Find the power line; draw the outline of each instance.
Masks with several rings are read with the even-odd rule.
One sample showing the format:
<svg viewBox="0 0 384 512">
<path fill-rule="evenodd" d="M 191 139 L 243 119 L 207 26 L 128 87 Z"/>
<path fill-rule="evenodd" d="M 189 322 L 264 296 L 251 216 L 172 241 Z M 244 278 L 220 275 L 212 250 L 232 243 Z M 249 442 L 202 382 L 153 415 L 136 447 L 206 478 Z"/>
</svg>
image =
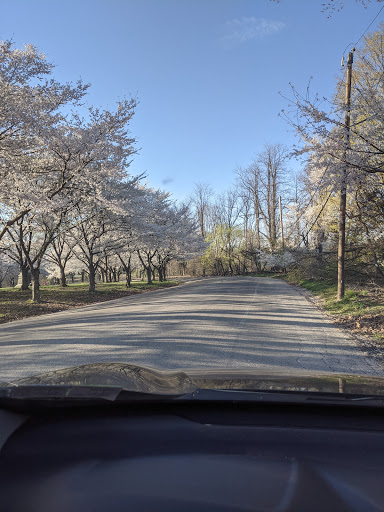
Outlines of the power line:
<svg viewBox="0 0 384 512">
<path fill-rule="evenodd" d="M 306 232 L 302 231 L 300 234 L 303 239 L 305 239 L 311 231 L 324 210 L 333 192 L 333 190 L 332 189 L 328 196 L 320 210 L 315 220 L 310 227 Z M 294 250 L 297 250 L 300 246 L 303 240 L 301 240 Z"/>
<path fill-rule="evenodd" d="M 344 56 L 346 51 L 348 47 L 353 46 L 357 46 L 357 45 L 361 40 L 378 17 L 384 8 L 384 5 L 383 5 L 377 14 L 360 37 L 355 43 L 349 43 L 345 48 L 342 54 L 342 65 L 343 67 Z M 354 50 L 355 49 L 351 50 L 354 51 Z"/>
<path fill-rule="evenodd" d="M 377 19 L 381 12 L 384 8 L 384 5 L 383 5 L 377 14 L 367 28 L 355 44 L 356 45 L 360 42 L 363 37 L 372 25 L 376 19 Z"/>
<path fill-rule="evenodd" d="M 325 208 L 333 192 L 331 191 L 321 208 L 315 220 L 305 234 L 301 232 L 303 239 L 308 236 L 311 231 Z M 355 47 L 361 40 L 373 24 L 383 10 L 384 8 L 384 4 L 379 11 L 362 34 L 358 40 L 354 44 Z M 304 213 L 308 209 L 311 203 L 312 199 L 317 191 L 316 189 L 312 195 L 309 203 L 304 209 Z M 346 47 L 343 53 L 343 57 L 342 66 L 344 59 L 344 55 L 348 47 L 353 45 L 353 43 L 349 43 Z M 318 185 L 317 189 L 320 188 L 321 181 L 325 173 L 325 171 L 322 176 Z M 295 250 L 299 248 L 302 242 L 301 240 L 295 249 Z M 354 47 L 351 52 L 355 51 Z"/>
</svg>

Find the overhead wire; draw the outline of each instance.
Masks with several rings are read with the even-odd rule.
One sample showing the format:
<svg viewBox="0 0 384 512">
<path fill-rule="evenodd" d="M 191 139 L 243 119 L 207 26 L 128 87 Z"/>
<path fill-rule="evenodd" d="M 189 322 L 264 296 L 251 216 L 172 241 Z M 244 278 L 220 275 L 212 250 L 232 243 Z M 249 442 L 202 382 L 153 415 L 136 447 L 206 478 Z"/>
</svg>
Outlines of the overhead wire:
<svg viewBox="0 0 384 512">
<path fill-rule="evenodd" d="M 359 38 L 355 43 L 349 43 L 345 48 L 342 55 L 343 55 L 344 58 L 344 55 L 346 51 L 349 46 L 356 46 L 361 40 L 378 17 L 384 8 L 384 4 L 380 9 L 379 11 Z"/>
<path fill-rule="evenodd" d="M 384 5 L 383 5 L 377 14 L 368 26 L 366 30 L 363 33 L 355 44 L 356 46 L 359 43 L 369 29 L 372 25 L 374 22 L 378 17 L 384 8 Z"/>
<path fill-rule="evenodd" d="M 345 48 L 343 54 L 343 58 L 346 51 L 349 46 L 355 46 L 359 43 L 370 28 L 379 16 L 384 9 L 384 5 L 383 5 L 368 26 L 355 43 L 349 43 Z M 327 204 L 333 192 L 331 191 L 320 210 L 314 221 L 308 230 L 301 232 L 301 235 L 304 240 L 312 230 L 323 211 Z M 321 183 L 319 183 L 315 190 L 312 194 L 309 203 L 302 211 L 307 211 L 312 201 L 312 199 L 319 188 Z M 296 248 L 300 247 L 302 241 L 300 241 Z M 384 73 L 383 71 L 378 82 L 379 82 Z M 325 173 L 324 172 L 320 180 L 321 181 Z"/>
<path fill-rule="evenodd" d="M 304 241 L 315 225 L 320 216 L 325 208 L 333 192 L 333 190 L 332 189 L 325 201 L 314 221 L 310 227 L 306 232 L 307 233 L 301 232 L 301 234 L 302 238 L 294 250 L 297 250 L 300 246 L 302 242 L 303 241 Z"/>
</svg>

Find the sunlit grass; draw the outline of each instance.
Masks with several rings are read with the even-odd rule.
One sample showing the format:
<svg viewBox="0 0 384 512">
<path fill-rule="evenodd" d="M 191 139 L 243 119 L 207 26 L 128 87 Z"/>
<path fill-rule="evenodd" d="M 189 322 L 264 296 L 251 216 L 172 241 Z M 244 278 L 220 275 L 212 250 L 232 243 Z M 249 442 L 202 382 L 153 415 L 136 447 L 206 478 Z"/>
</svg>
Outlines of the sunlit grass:
<svg viewBox="0 0 384 512">
<path fill-rule="evenodd" d="M 323 302 L 324 309 L 331 313 L 340 314 L 353 314 L 357 315 L 363 312 L 371 312 L 377 309 L 384 310 L 384 306 L 379 304 L 375 301 L 367 301 L 367 296 L 368 292 L 366 290 L 363 292 L 351 289 L 345 289 L 344 299 L 337 301 L 337 285 L 335 284 L 324 281 L 319 281 L 301 280 L 298 284 L 321 298 Z"/>
</svg>

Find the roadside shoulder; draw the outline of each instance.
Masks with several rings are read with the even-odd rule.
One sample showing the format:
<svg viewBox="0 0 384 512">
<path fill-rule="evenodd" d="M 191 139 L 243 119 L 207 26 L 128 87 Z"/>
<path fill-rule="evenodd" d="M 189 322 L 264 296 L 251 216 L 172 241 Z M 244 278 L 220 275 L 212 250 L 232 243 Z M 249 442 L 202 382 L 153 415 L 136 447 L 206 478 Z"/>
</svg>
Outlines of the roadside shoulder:
<svg viewBox="0 0 384 512">
<path fill-rule="evenodd" d="M 324 307 L 325 300 L 310 291 L 298 285 L 285 280 L 286 283 L 293 287 L 313 305 L 326 317 L 341 330 L 349 336 L 362 351 L 371 357 L 374 357 L 380 366 L 384 368 L 384 351 L 382 347 L 374 337 L 366 334 L 356 332 L 341 322 L 339 317 L 326 311 Z"/>
</svg>

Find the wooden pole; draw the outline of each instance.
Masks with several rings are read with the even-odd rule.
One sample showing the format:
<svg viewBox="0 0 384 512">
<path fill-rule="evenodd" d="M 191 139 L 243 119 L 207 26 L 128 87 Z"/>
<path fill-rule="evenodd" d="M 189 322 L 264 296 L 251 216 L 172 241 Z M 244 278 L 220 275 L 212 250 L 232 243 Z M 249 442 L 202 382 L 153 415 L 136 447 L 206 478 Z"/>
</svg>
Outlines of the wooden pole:
<svg viewBox="0 0 384 512">
<path fill-rule="evenodd" d="M 283 222 L 282 211 L 281 196 L 279 196 L 279 206 L 280 218 L 280 222 L 281 240 L 282 248 L 284 251 L 284 237 Z"/>
<path fill-rule="evenodd" d="M 352 78 L 353 50 L 348 53 L 346 86 L 345 99 L 345 104 L 346 108 L 345 113 L 345 133 L 344 137 L 345 147 L 345 165 L 341 175 L 340 194 L 339 227 L 338 260 L 338 279 L 337 300 L 343 300 L 345 289 L 344 269 L 345 265 L 345 236 L 346 214 L 346 203 L 347 181 L 347 152 L 349 145 L 350 119 L 351 82 Z"/>
</svg>

